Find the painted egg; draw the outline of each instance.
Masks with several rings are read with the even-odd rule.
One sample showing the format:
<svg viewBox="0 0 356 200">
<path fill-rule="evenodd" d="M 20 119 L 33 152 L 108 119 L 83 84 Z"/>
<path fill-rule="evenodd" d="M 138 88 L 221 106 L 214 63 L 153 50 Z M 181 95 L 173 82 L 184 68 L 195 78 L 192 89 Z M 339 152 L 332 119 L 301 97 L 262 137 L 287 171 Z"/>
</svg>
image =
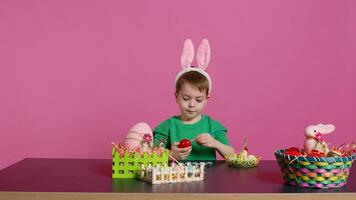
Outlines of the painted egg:
<svg viewBox="0 0 356 200">
<path fill-rule="evenodd" d="M 141 122 L 136 124 L 130 129 L 129 130 L 127 134 L 126 133 L 124 144 L 127 145 L 128 148 L 132 149 L 138 147 L 140 147 L 143 140 L 144 136 L 147 137 L 151 138 L 150 145 L 152 145 L 152 140 L 153 136 L 152 131 L 150 127 L 147 123 Z"/>
<path fill-rule="evenodd" d="M 191 146 L 191 141 L 188 139 L 182 139 L 179 143 L 178 147 L 181 148 L 186 148 Z"/>
<path fill-rule="evenodd" d="M 248 161 L 254 161 L 258 159 L 253 155 L 248 155 L 245 160 Z"/>
</svg>

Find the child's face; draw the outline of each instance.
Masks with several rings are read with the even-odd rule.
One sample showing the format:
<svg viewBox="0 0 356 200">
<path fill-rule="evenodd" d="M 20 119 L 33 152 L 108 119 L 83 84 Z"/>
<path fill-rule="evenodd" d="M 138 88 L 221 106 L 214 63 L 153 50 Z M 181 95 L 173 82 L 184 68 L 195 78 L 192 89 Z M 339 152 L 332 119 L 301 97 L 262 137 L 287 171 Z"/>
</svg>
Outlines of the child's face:
<svg viewBox="0 0 356 200">
<path fill-rule="evenodd" d="M 191 84 L 187 83 L 183 83 L 182 87 L 181 85 L 181 90 L 177 93 L 176 94 L 176 100 L 179 106 L 181 112 L 181 116 L 182 120 L 187 121 L 194 121 L 199 119 L 202 112 L 204 108 L 207 103 L 208 98 L 205 91 L 199 91 L 198 88 L 192 86 Z"/>
</svg>

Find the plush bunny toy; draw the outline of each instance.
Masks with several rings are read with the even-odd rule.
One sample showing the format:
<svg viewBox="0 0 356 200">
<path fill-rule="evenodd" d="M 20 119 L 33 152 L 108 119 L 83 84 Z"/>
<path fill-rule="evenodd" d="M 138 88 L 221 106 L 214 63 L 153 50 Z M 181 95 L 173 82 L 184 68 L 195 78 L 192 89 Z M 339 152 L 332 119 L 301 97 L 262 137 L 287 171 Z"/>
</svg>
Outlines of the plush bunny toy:
<svg viewBox="0 0 356 200">
<path fill-rule="evenodd" d="M 314 149 L 325 153 L 325 155 L 329 151 L 327 143 L 323 140 L 322 135 L 331 133 L 335 130 L 335 126 L 331 124 L 323 125 L 325 124 L 320 124 L 316 125 L 311 125 L 306 128 L 305 133 L 306 138 L 304 144 L 304 149 L 306 153 L 310 153 Z"/>
</svg>

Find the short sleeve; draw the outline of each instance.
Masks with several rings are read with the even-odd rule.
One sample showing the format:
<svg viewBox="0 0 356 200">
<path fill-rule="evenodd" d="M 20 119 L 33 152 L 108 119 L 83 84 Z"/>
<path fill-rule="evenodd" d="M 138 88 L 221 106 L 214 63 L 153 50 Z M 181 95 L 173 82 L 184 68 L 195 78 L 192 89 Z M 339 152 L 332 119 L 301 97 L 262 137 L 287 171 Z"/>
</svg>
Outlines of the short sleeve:
<svg viewBox="0 0 356 200">
<path fill-rule="evenodd" d="M 169 139 L 170 129 L 170 124 L 169 120 L 167 120 L 163 122 L 156 127 L 153 132 L 154 138 L 153 144 L 154 146 L 158 146 L 161 143 L 165 144 L 162 146 L 166 147 L 166 148 L 171 146 L 170 143 Z"/>
<path fill-rule="evenodd" d="M 223 131 L 222 130 L 218 132 L 213 134 L 213 137 L 220 142 L 226 145 L 230 145 L 229 141 L 226 135 L 226 131 L 227 130 Z"/>
<path fill-rule="evenodd" d="M 222 143 L 226 145 L 230 145 L 229 140 L 227 136 L 227 128 L 226 128 L 219 123 L 220 122 L 214 121 L 213 120 L 212 129 L 212 135 L 214 138 L 215 139 Z"/>
</svg>

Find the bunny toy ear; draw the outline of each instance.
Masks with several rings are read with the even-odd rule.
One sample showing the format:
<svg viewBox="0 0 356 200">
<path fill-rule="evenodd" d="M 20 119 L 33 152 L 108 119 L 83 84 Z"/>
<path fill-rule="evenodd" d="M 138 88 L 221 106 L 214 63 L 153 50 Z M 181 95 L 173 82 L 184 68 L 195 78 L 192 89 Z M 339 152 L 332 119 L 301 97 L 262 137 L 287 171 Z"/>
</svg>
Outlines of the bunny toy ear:
<svg viewBox="0 0 356 200">
<path fill-rule="evenodd" d="M 191 67 L 191 64 L 194 58 L 194 47 L 192 41 L 190 39 L 186 39 L 184 43 L 183 51 L 182 53 L 181 60 L 181 64 L 182 68 L 187 68 Z"/>
<path fill-rule="evenodd" d="M 331 124 L 323 125 L 325 124 L 319 124 L 320 127 L 319 128 L 320 133 L 324 134 L 328 134 L 334 131 L 335 130 L 335 126 Z"/>
<path fill-rule="evenodd" d="M 206 69 L 209 63 L 210 59 L 210 48 L 209 43 L 207 39 L 203 39 L 198 49 L 196 59 L 197 59 L 197 63 L 198 67 L 204 70 Z"/>
</svg>

